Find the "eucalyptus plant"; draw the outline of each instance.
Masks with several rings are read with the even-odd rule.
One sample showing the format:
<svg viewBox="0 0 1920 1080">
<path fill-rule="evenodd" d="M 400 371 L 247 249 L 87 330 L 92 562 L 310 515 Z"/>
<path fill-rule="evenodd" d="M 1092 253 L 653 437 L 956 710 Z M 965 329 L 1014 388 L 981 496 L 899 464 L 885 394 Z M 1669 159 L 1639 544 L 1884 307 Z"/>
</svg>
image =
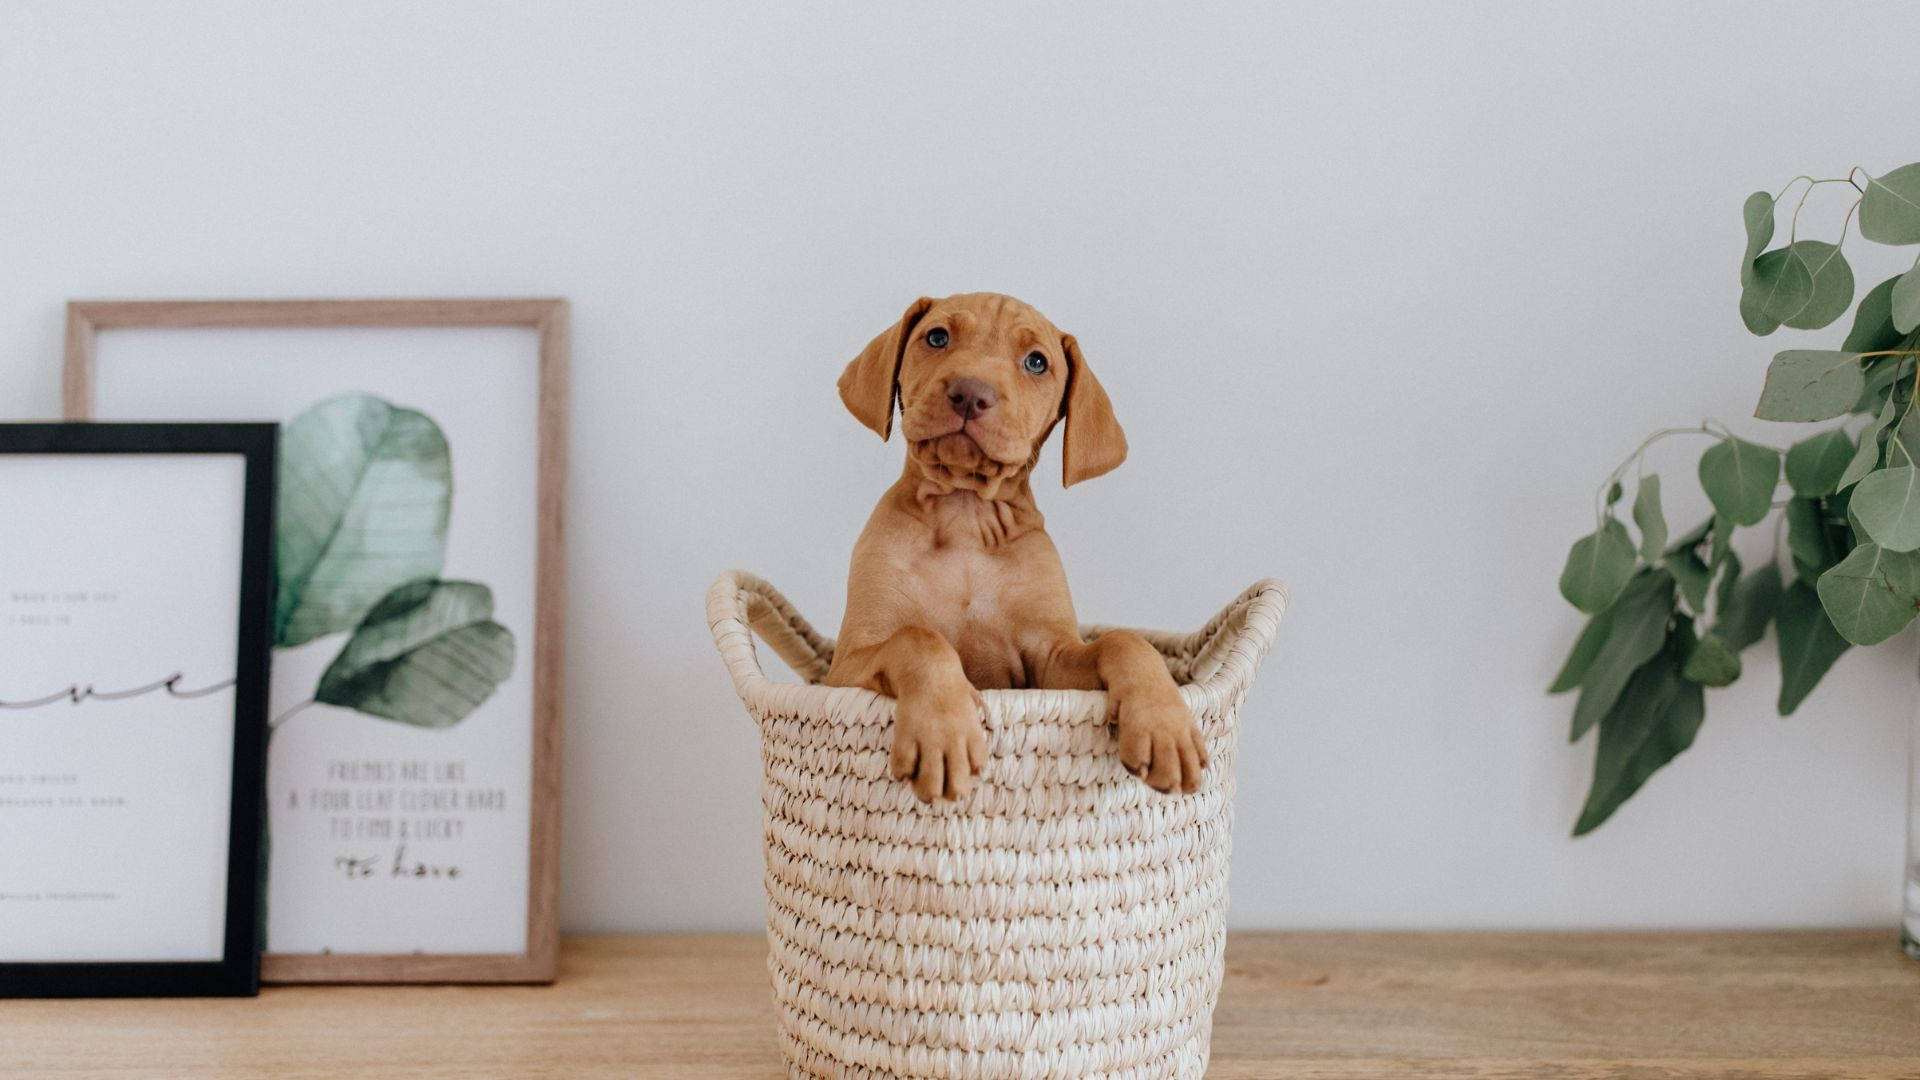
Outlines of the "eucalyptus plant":
<svg viewBox="0 0 1920 1080">
<path fill-rule="evenodd" d="M 1771 361 L 1754 416 L 1799 425 L 1837 421 L 1780 449 L 1742 439 L 1718 422 L 1655 432 L 1612 472 L 1595 493 L 1596 529 L 1573 544 L 1559 583 L 1561 595 L 1590 618 L 1549 692 L 1577 691 L 1570 740 L 1599 729 L 1592 785 L 1573 832 L 1577 837 L 1600 825 L 1656 771 L 1690 746 L 1704 717 L 1704 689 L 1729 685 L 1742 674 L 1741 654 L 1775 626 L 1782 677 L 1777 709 L 1790 716 L 1848 647 L 1885 642 L 1916 617 L 1920 600 L 1920 263 L 1868 290 L 1854 307 L 1855 280 L 1842 249 L 1856 215 L 1861 238 L 1884 245 L 1920 245 L 1920 166 L 1917 162 L 1876 177 L 1857 167 L 1841 178 L 1795 177 L 1777 195 L 1758 191 L 1745 200 L 1739 316 L 1754 335 L 1829 327 L 1853 308 L 1852 326 L 1837 350 L 1782 350 Z M 1711 437 L 1696 472 L 1713 514 L 1680 536 L 1668 535 L 1659 476 L 1641 468 L 1649 446 L 1679 434 Z M 1857 193 L 1832 242 L 1798 237 L 1801 211 L 1816 186 L 1845 184 Z M 1736 530 L 1760 525 L 1774 517 L 1774 550 L 1764 564 L 1744 571 L 1731 543 Z M 1797 191 L 1784 243 L 1772 248 L 1780 208 Z"/>
</svg>

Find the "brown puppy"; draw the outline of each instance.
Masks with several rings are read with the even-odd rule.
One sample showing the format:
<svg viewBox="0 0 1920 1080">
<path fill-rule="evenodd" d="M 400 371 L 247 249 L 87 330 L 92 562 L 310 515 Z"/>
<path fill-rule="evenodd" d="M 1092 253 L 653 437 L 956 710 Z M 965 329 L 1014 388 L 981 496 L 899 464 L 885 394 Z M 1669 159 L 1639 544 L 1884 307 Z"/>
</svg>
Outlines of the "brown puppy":
<svg viewBox="0 0 1920 1080">
<path fill-rule="evenodd" d="M 903 476 L 884 494 L 854 549 L 845 620 L 826 683 L 866 687 L 897 698 L 891 769 L 925 801 L 964 797 L 987 758 L 979 688 L 1105 689 L 1111 693 L 1121 761 L 1155 789 L 1195 791 L 1208 758 L 1201 736 L 1159 653 L 1136 633 L 1110 630 L 1089 643 L 1081 638 L 1061 562 L 1033 500 L 1029 479 L 1042 445 L 1058 422 L 1064 420 L 1063 479 L 1067 486 L 1112 470 L 1124 460 L 1127 446 L 1108 399 L 1071 337 L 1023 302 L 993 293 L 918 300 L 852 362 L 838 382 L 842 399 L 857 419 L 887 439 L 897 397 L 908 453 Z"/>
</svg>

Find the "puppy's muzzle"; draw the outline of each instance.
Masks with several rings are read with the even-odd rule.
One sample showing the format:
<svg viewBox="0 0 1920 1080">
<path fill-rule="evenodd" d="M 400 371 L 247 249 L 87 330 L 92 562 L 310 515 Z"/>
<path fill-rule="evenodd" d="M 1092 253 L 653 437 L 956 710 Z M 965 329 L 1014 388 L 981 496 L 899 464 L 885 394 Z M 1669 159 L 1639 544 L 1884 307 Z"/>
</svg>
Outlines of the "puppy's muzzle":
<svg viewBox="0 0 1920 1080">
<path fill-rule="evenodd" d="M 990 410 L 998 401 L 997 393 L 983 381 L 970 377 L 957 377 L 947 384 L 946 395 L 952 409 L 963 421 L 975 419 Z"/>
</svg>

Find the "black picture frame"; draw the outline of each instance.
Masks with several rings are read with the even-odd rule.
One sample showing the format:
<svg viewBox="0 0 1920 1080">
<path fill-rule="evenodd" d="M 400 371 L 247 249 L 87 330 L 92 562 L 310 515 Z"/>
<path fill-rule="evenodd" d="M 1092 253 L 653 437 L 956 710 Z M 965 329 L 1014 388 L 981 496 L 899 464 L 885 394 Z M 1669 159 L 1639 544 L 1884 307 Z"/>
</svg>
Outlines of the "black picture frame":
<svg viewBox="0 0 1920 1080">
<path fill-rule="evenodd" d="M 274 508 L 278 425 L 270 423 L 0 423 L 0 455 L 129 454 L 235 454 L 244 459 L 243 532 L 241 547 L 232 759 L 223 956 L 210 961 L 52 962 L 0 962 L 0 997 L 254 996 L 259 991 L 265 767 L 273 582 Z"/>
</svg>

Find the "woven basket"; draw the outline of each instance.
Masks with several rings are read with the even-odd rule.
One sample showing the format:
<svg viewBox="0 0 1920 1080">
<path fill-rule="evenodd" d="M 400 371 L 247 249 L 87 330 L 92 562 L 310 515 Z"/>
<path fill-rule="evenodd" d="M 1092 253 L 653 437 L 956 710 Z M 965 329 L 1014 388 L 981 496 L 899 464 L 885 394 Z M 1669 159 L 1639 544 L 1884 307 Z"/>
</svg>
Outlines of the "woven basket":
<svg viewBox="0 0 1920 1080">
<path fill-rule="evenodd" d="M 1206 738 L 1211 761 L 1198 793 L 1159 795 L 1123 768 L 1114 751 L 1103 691 L 987 690 L 990 763 L 967 800 L 923 806 L 905 783 L 887 778 L 893 701 L 865 689 L 821 687 L 834 648 L 759 578 L 735 571 L 720 577 L 708 594 L 709 625 L 738 691 L 761 731 L 771 977 L 786 1058 L 795 1077 L 978 1080 L 1009 1078 L 1199 1078 L 1207 1066 L 1213 1008 L 1222 982 L 1237 713 L 1288 603 L 1283 585 L 1258 582 L 1195 634 L 1143 633 L 1164 656 Z M 807 683 L 769 681 L 754 651 L 754 631 Z"/>
</svg>

